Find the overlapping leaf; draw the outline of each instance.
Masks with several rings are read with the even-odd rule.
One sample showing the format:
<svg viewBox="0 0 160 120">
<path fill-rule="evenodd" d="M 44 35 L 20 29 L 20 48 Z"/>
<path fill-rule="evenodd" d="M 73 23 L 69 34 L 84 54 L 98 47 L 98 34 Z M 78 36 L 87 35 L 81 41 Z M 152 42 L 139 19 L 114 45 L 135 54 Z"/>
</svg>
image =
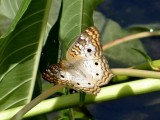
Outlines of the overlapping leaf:
<svg viewBox="0 0 160 120">
<path fill-rule="evenodd" d="M 145 61 L 143 57 L 131 49 L 134 48 L 138 49 L 142 51 L 145 51 L 141 42 L 142 41 L 136 40 L 134 41 L 126 42 L 122 44 L 120 44 L 109 49 L 103 51 L 105 55 L 109 61 L 109 63 L 111 66 L 112 67 L 128 67 L 134 65 L 139 64 Z M 136 33 L 136 31 L 134 32 L 121 28 L 121 26 L 117 23 L 114 21 L 110 19 L 104 18 L 106 17 L 97 12 L 94 14 L 94 18 L 95 24 L 99 29 L 101 32 L 101 41 L 103 45 L 104 45 L 115 40 L 119 38 L 121 38 L 128 35 Z"/>
<path fill-rule="evenodd" d="M 90 26 L 93 26 L 93 11 L 97 5 L 97 4 L 101 2 L 101 0 L 75 0 L 71 2 L 70 0 L 64 0 L 63 3 L 62 15 L 60 25 L 60 30 L 59 37 L 61 41 L 62 46 L 61 46 L 64 57 L 65 57 L 65 53 L 66 51 L 69 47 L 84 30 L 85 29 Z"/>
<path fill-rule="evenodd" d="M 51 1 L 47 1 L 41 0 L 39 2 L 33 1 L 30 4 L 27 10 L 24 15 L 22 14 L 20 14 L 21 16 L 16 16 L 15 21 L 17 18 L 21 18 L 15 28 L 14 31 L 7 35 L 7 37 L 1 39 L 0 46 L 1 46 L 0 53 L 0 106 L 0 110 L 4 110 L 7 109 L 26 104 L 31 99 L 34 86 L 37 73 L 37 72 L 41 50 L 43 43 L 43 39 L 45 34 L 45 30 L 47 22 L 48 15 Z M 21 8 L 22 11 L 27 8 Z M 22 19 L 21 17 L 23 15 Z"/>
</svg>

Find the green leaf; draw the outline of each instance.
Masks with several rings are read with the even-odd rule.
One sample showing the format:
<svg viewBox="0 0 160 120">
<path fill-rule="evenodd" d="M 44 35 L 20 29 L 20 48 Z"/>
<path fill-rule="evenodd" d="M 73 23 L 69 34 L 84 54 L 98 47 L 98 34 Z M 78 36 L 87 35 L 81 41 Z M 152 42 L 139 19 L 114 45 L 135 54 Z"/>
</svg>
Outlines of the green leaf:
<svg viewBox="0 0 160 120">
<path fill-rule="evenodd" d="M 23 0 L 0 0 L 0 32 L 2 32 L 1 34 L 5 33 L 8 28 L 15 17 L 17 13 L 18 9 L 19 10 L 22 3 L 23 3 L 24 5 Z M 25 1 L 27 3 L 31 1 Z"/>
<path fill-rule="evenodd" d="M 155 23 L 153 24 L 142 24 L 132 25 L 128 28 L 131 30 L 138 31 L 148 31 L 152 32 L 155 31 L 160 30 L 160 23 Z"/>
<path fill-rule="evenodd" d="M 25 0 L 13 0 L 15 1 L 11 0 L 0 0 L 0 15 L 6 16 L 5 17 L 13 20 L 16 15 L 16 14 L 19 9 L 19 8 L 23 2 Z"/>
<path fill-rule="evenodd" d="M 58 18 L 61 5 L 61 1 L 63 0 L 52 0 L 51 6 L 49 14 L 48 23 L 47 24 L 46 37 L 45 38 L 49 37 L 48 36 L 48 34 L 51 29 L 53 25 L 55 25 L 56 22 Z M 58 37 L 58 34 L 57 35 Z"/>
<path fill-rule="evenodd" d="M 27 0 L 29 1 L 23 1 L 23 4 L 22 2 L 20 9 L 19 7 L 19 11 L 15 10 L 12 10 L 15 12 L 16 16 L 16 18 L 14 14 L 14 17 L 11 19 L 15 18 L 14 19 L 12 23 L 9 27 L 7 31 L 6 29 L 6 31 L 3 35 L 3 36 L 0 37 L 3 38 L 7 36 L 9 33 L 10 35 L 10 31 L 11 32 L 14 30 L 17 23 L 20 19 L 28 7 L 29 3 L 30 5 L 31 0 Z M 10 1 L 8 0 L 4 2 L 5 4 L 6 9 L 7 8 L 10 7 L 10 3 L 9 5 L 5 3 L 5 2 Z M 3 9 L 2 5 L 0 8 Z M 6 13 L 5 10 L 4 13 Z M 14 3 L 17 4 L 19 3 Z"/>
<path fill-rule="evenodd" d="M 94 120 L 93 116 L 91 114 L 87 108 L 86 106 L 83 106 L 79 107 L 75 107 L 71 108 L 72 110 L 72 114 L 73 118 L 77 120 L 77 119 L 82 120 Z"/>
<path fill-rule="evenodd" d="M 69 47 L 76 39 L 87 27 L 92 26 L 93 26 L 93 11 L 97 5 L 97 4 L 101 2 L 101 0 L 75 0 L 71 2 L 70 0 L 63 0 L 62 16 L 61 18 L 60 27 L 60 31 L 59 35 L 60 41 L 62 45 L 61 45 L 63 52 L 64 58 L 65 56 L 66 49 L 67 51 Z"/>
<path fill-rule="evenodd" d="M 84 104 L 86 93 L 82 92 L 79 93 L 80 97 L 79 104 L 80 107 L 84 105 Z"/>
<path fill-rule="evenodd" d="M 85 106 L 81 106 L 83 107 L 73 107 L 69 109 L 66 109 L 61 111 L 59 116 L 58 116 L 57 120 L 63 120 L 61 119 L 69 120 L 73 120 L 71 119 L 76 120 L 94 120 L 92 115 L 91 114 Z"/>
<path fill-rule="evenodd" d="M 26 104 L 27 103 L 31 100 L 34 87 L 38 68 L 39 60 L 41 53 L 41 51 L 45 34 L 46 25 L 47 23 L 50 5 L 51 1 L 49 0 L 45 1 L 43 0 L 38 1 L 40 2 L 34 1 L 32 1 L 24 15 L 20 12 L 21 14 L 17 14 L 13 24 L 11 26 L 16 26 L 14 30 L 13 33 L 11 28 L 8 35 L 8 36 L 4 38 L 1 38 L 0 43 L 1 46 L 0 51 L 1 51 L 0 56 L 0 90 L 0 110 L 4 110 L 7 109 Z M 20 7 L 22 8 L 18 11 L 23 11 L 27 8 L 27 5 L 26 7 Z M 21 5 L 24 6 L 25 2 Z M 18 24 L 16 25 L 16 24 L 18 20 Z M 21 17 L 23 15 L 22 19 Z"/>
<path fill-rule="evenodd" d="M 58 36 L 59 32 L 60 16 L 61 0 L 55 1 L 57 0 L 53 0 L 52 2 L 51 9 L 49 15 L 49 17 L 47 27 L 47 32 L 46 37 L 48 39 L 45 40 L 42 52 L 42 54 L 39 67 L 40 67 L 40 71 L 43 72 L 47 67 L 49 65 L 57 63 L 58 54 L 59 46 Z"/>
<path fill-rule="evenodd" d="M 142 55 L 146 60 L 152 69 L 155 70 L 159 71 L 160 69 L 154 65 L 151 58 L 145 53 L 137 49 L 133 48 L 133 49 Z"/>
<path fill-rule="evenodd" d="M 145 51 L 142 44 L 139 40 L 133 40 L 135 41 L 127 42 L 123 43 L 113 47 L 104 51 L 104 54 L 107 58 L 111 67 L 127 67 L 131 66 L 144 62 L 144 58 L 140 55 L 135 53 L 131 48 L 135 48 L 141 50 L 141 51 Z M 104 45 L 115 40 L 119 38 L 121 38 L 128 35 L 133 34 L 133 32 L 129 30 L 125 29 L 122 29 L 120 25 L 114 21 L 110 19 L 105 18 L 103 15 L 97 12 L 94 13 L 94 18 L 95 24 L 99 29 L 101 33 L 101 39 L 102 45 Z"/>
<path fill-rule="evenodd" d="M 48 22 L 50 28 L 55 24 L 58 18 L 61 5 L 62 0 L 57 0 L 59 1 L 55 0 L 52 0 L 52 2 L 49 15 Z"/>
</svg>

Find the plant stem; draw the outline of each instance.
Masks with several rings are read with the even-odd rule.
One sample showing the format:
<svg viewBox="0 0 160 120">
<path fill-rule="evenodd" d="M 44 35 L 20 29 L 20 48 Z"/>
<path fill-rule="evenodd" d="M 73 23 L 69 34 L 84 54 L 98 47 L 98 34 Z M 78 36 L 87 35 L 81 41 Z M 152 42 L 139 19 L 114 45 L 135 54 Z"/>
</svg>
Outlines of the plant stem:
<svg viewBox="0 0 160 120">
<path fill-rule="evenodd" d="M 103 50 L 105 50 L 115 46 L 122 43 L 129 41 L 135 40 L 139 38 L 149 37 L 152 36 L 156 36 L 160 35 L 160 31 L 155 31 L 157 32 L 144 32 L 138 33 L 131 35 L 129 35 L 125 37 L 123 37 L 119 39 L 117 39 L 108 43 L 103 46 Z"/>
<path fill-rule="evenodd" d="M 128 68 L 118 68 L 120 69 L 117 68 L 115 69 L 111 69 L 111 72 L 116 75 L 120 75 L 131 76 L 136 77 L 149 78 L 153 78 L 160 79 L 160 72 L 150 71 L 144 70 L 140 70 Z"/>
<path fill-rule="evenodd" d="M 13 117 L 11 120 L 15 120 L 19 119 L 18 120 L 22 118 L 25 113 L 27 112 L 43 100 L 50 96 L 54 93 L 60 89 L 64 88 L 64 86 L 62 85 L 57 85 L 47 90 L 40 95 L 34 99 L 28 104 L 24 107 L 15 115 Z M 120 68 L 118 69 L 111 69 L 111 72 L 116 75 L 120 75 L 131 76 L 138 77 L 151 78 L 155 78 L 160 79 L 160 73 L 158 72 L 153 71 L 141 70 L 133 69 L 129 68 L 125 68 L 125 69 Z"/>
<path fill-rule="evenodd" d="M 160 80 L 156 79 L 151 79 L 147 78 L 149 79 L 143 79 L 135 81 L 123 83 L 120 84 L 103 87 L 100 92 L 97 96 L 87 94 L 86 97 L 85 102 L 86 104 L 97 103 L 101 102 L 106 101 L 112 100 L 124 97 L 130 96 L 147 93 L 156 91 L 160 91 Z M 67 108 L 75 106 L 79 104 L 79 95 L 78 93 L 74 93 L 76 94 L 66 95 L 46 100 L 45 100 L 39 104 L 30 111 L 25 115 L 24 114 L 24 118 L 31 117 L 36 115 L 43 114 L 50 112 L 56 111 L 58 110 Z M 12 114 L 20 108 L 18 107 L 19 108 L 14 108 L 14 110 L 7 110 L 0 113 L 1 119 L 9 119 L 11 115 L 9 114 L 13 113 Z"/>
<path fill-rule="evenodd" d="M 57 85 L 55 86 L 54 86 L 49 89 L 45 91 L 37 97 L 34 99 L 24 107 L 10 119 L 13 120 L 20 120 L 23 116 L 25 113 L 26 113 L 39 103 L 43 100 L 47 98 L 56 92 L 65 87 L 62 85 Z"/>
</svg>

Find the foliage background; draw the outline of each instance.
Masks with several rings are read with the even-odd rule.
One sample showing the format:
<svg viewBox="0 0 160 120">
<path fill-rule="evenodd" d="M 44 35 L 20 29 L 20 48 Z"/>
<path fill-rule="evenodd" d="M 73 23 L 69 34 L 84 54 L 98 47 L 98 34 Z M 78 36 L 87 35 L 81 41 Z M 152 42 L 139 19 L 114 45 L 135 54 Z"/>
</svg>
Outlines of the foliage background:
<svg viewBox="0 0 160 120">
<path fill-rule="evenodd" d="M 148 0 L 142 1 L 134 0 L 131 2 L 127 0 L 124 0 L 120 2 L 116 2 L 112 0 L 107 0 L 97 7 L 97 11 L 99 11 L 102 13 L 94 13 L 94 18 L 95 24 L 101 32 L 102 44 L 105 44 L 110 41 L 118 38 L 124 36 L 134 33 L 151 29 L 155 30 L 159 29 L 159 20 L 158 11 L 160 11 L 159 2 L 158 0 L 153 2 Z M 151 119 L 157 119 L 160 117 L 158 113 L 159 109 L 159 92 L 149 94 L 129 97 L 117 100 L 90 105 L 88 105 L 88 108 L 95 119 L 107 119 L 109 116 L 109 119 L 127 120 L 128 119 L 143 119 L 147 120 Z M 132 47 L 142 50 L 140 51 L 145 51 L 154 59 L 160 59 L 159 50 L 159 37 L 153 37 L 149 39 L 148 38 L 141 41 L 136 41 L 117 46 L 104 52 L 105 56 L 107 56 L 109 63 L 111 67 L 128 67 L 142 63 L 146 60 L 143 57 L 131 49 Z M 5 23 L 1 23 L 3 27 L 1 30 L 2 34 L 4 32 L 7 26 L 13 19 L 16 13 L 19 8 L 17 7 L 22 3 L 21 0 L 18 0 L 16 4 L 12 1 L 7 2 L 10 4 L 6 3 L 5 8 L 1 7 L 2 22 L 5 18 Z M 53 12 L 49 12 L 52 14 L 58 13 L 59 9 L 56 9 L 61 5 L 55 0 L 53 4 L 57 6 L 51 8 Z M 52 18 L 50 14 L 50 19 L 47 24 L 48 25 L 47 29 L 48 31 L 55 22 L 57 17 Z M 21 90 L 16 88 L 12 89 L 7 94 L 2 93 L 5 87 L 0 87 L 0 93 L 5 95 L 3 98 L 10 94 L 14 89 Z M 22 104 L 24 103 L 19 101 L 29 101 L 31 98 L 31 92 L 27 97 L 16 102 Z M 47 36 L 48 32 L 46 30 L 46 34 L 40 37 L 39 35 L 35 33 L 37 36 L 37 38 L 41 38 Z M 45 7 L 44 3 L 41 10 L 42 17 L 46 14 L 42 12 Z M 20 31 L 15 31 L 8 37 L 10 38 Z M 39 29 L 34 30 L 40 30 L 38 33 L 43 30 L 43 25 L 42 27 L 40 23 Z M 6 107 L 0 106 L 4 109 L 15 106 L 11 104 L 5 108 Z M 33 65 L 26 64 L 26 66 L 19 66 L 27 68 Z M 8 11 L 12 11 L 11 13 L 3 14 L 5 10 Z M 26 93 L 33 91 L 33 85 L 30 91 L 26 91 Z M 2 0 L 0 5 L 4 5 L 5 2 Z M 41 44 L 43 44 L 41 39 L 37 39 Z M 19 94 L 14 96 L 21 95 L 20 92 L 15 92 Z M 0 102 L 4 104 L 4 98 Z M 4 61 L 2 57 L 2 53 L 0 60 Z M 31 3 L 36 5 L 34 6 L 38 6 L 37 3 Z M 45 83 L 44 88 L 49 84 Z M 1 45 L 3 42 L 3 37 L 1 40 Z M 37 18 L 41 14 L 37 14 Z M 31 83 L 34 84 L 35 80 Z M 2 72 L 5 69 L 1 69 Z M 10 78 L 9 81 L 13 81 Z M 98 112 L 102 110 L 104 112 Z M 10 6 L 11 4 L 15 7 Z M 33 25 L 28 22 L 31 26 Z M 53 10 L 52 8 L 56 8 Z M 34 11 L 35 10 L 33 6 Z M 45 19 L 46 18 L 40 18 Z"/>
</svg>

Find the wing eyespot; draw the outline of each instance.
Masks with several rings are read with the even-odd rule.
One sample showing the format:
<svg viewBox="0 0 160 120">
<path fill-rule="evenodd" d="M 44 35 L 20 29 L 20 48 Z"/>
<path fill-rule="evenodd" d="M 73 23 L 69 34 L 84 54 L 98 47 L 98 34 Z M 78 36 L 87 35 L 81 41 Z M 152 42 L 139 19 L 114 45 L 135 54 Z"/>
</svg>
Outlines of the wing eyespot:
<svg viewBox="0 0 160 120">
<path fill-rule="evenodd" d="M 64 75 L 59 75 L 63 78 L 64 78 Z"/>
<path fill-rule="evenodd" d="M 98 62 L 95 62 L 95 65 L 98 65 Z"/>
<path fill-rule="evenodd" d="M 100 74 L 96 73 L 97 76 Z"/>
<path fill-rule="evenodd" d="M 89 49 L 87 49 L 87 52 L 91 52 L 92 51 L 89 47 Z"/>
<path fill-rule="evenodd" d="M 79 85 L 81 84 L 77 83 L 75 84 Z"/>
</svg>

